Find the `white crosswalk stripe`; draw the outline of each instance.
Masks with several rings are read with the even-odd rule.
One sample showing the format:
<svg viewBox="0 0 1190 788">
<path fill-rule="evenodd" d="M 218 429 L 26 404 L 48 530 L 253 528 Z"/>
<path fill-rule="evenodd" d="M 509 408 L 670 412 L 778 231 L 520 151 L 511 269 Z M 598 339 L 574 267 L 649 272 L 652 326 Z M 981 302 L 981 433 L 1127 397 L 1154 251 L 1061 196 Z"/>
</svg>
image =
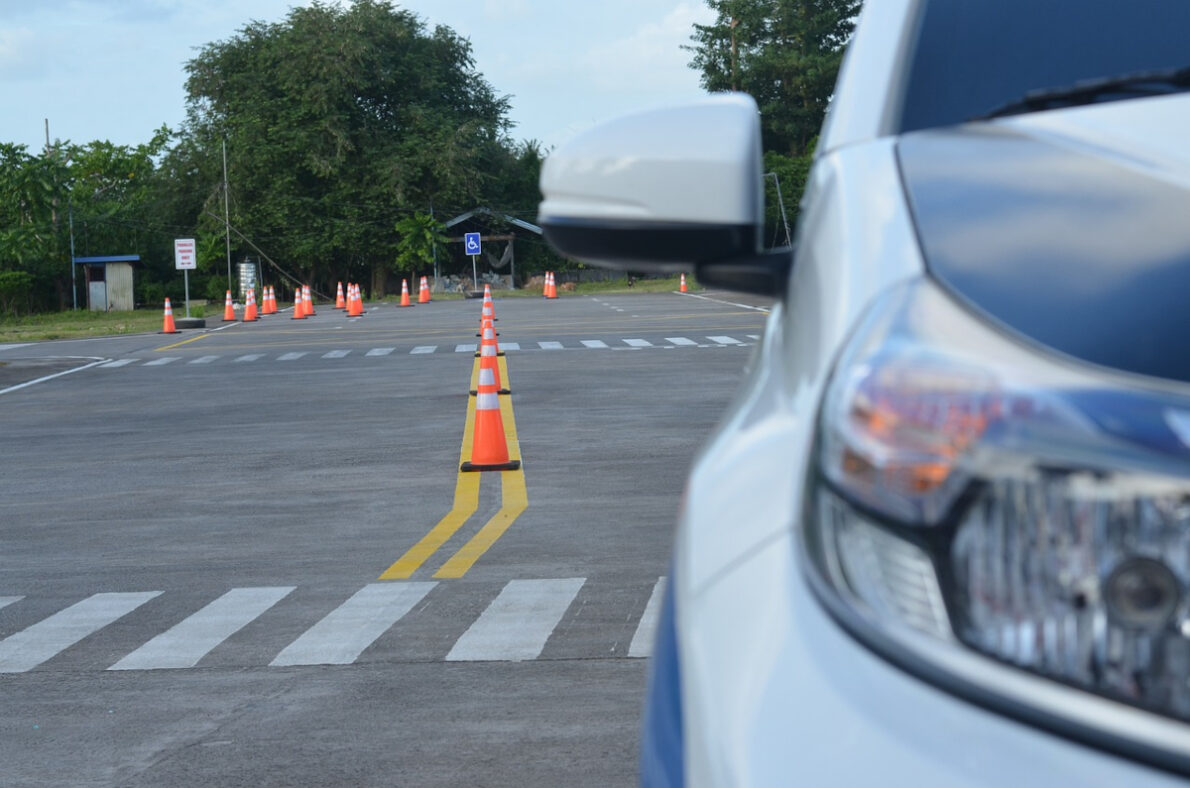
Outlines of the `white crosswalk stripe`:
<svg viewBox="0 0 1190 788">
<path fill-rule="evenodd" d="M 642 658 L 651 656 L 653 640 L 659 618 L 662 601 L 665 591 L 666 578 L 662 577 L 657 581 L 635 632 L 628 651 L 628 656 Z"/>
<path fill-rule="evenodd" d="M 498 342 L 499 350 L 506 351 L 510 350 L 513 351 L 519 351 L 521 348 L 520 344 L 515 342 Z"/>
<path fill-rule="evenodd" d="M 215 647 L 248 624 L 295 589 L 291 586 L 285 587 L 244 588 L 232 589 L 197 612 L 151 640 L 110 667 L 109 670 L 175 669 L 192 667 Z"/>
<path fill-rule="evenodd" d="M 162 366 L 180 360 L 182 357 L 162 357 L 145 362 L 144 366 Z"/>
<path fill-rule="evenodd" d="M 125 366 L 139 360 L 135 358 L 124 358 L 97 365 L 101 368 L 116 368 Z"/>
<path fill-rule="evenodd" d="M 350 354 L 351 350 L 332 350 L 322 355 L 322 358 L 331 359 L 343 358 Z"/>
<path fill-rule="evenodd" d="M 564 348 L 563 344 L 561 342 L 553 341 L 540 341 L 536 344 L 543 350 L 560 350 Z"/>
<path fill-rule="evenodd" d="M 666 337 L 665 340 L 676 346 L 697 346 L 697 342 L 688 338 L 682 337 Z"/>
<path fill-rule="evenodd" d="M 298 607 L 291 597 L 294 586 L 233 588 L 197 610 L 191 605 L 171 616 L 163 615 L 173 601 L 167 596 L 158 601 L 154 617 L 138 619 L 138 624 L 159 620 L 168 621 L 155 635 L 138 634 L 133 624 L 120 627 L 120 637 L 137 639 L 125 645 L 122 657 L 112 653 L 113 635 L 107 635 L 102 649 L 80 643 L 164 592 L 102 593 L 88 597 L 0 641 L 0 673 L 25 673 L 77 645 L 79 662 L 91 661 L 95 670 L 124 671 L 190 669 L 200 665 L 214 650 L 251 624 L 260 635 L 262 616 L 275 607 L 287 606 L 279 620 L 287 620 Z M 452 643 L 445 640 L 434 649 L 448 661 L 518 661 L 539 659 L 552 638 L 567 639 L 570 628 L 561 624 L 586 585 L 586 578 L 509 580 L 493 598 L 489 589 L 480 591 L 488 601 L 470 608 L 482 611 Z M 466 586 L 427 582 L 369 583 L 322 617 L 277 653 L 278 643 L 257 652 L 257 665 L 282 666 L 351 664 L 416 607 L 421 617 L 434 608 L 423 603 L 432 590 L 443 595 L 475 592 Z M 667 579 L 655 581 L 625 656 L 641 659 L 650 656 Z M 591 650 L 591 657 L 606 657 L 622 636 L 609 630 L 606 646 Z M 401 659 L 402 641 L 393 638 L 383 657 Z M 601 589 L 590 589 L 583 606 L 599 604 Z M 0 610 L 28 597 L 0 596 Z"/>
<path fill-rule="evenodd" d="M 394 352 L 395 348 L 389 347 L 382 348 L 375 348 L 368 351 L 364 356 L 385 356 Z"/>
<path fill-rule="evenodd" d="M 545 580 L 510 580 L 499 595 L 459 639 L 446 657 L 446 661 L 514 661 L 531 660 L 539 656 L 550 635 L 584 584 L 585 578 Z"/>
<path fill-rule="evenodd" d="M 585 347 L 598 349 L 599 348 L 608 348 L 609 346 L 604 342 L 600 340 L 581 340 L 581 342 Z"/>
<path fill-rule="evenodd" d="M 755 340 L 760 340 L 760 335 L 757 335 L 749 334 L 745 335 L 750 339 Z"/>
<path fill-rule="evenodd" d="M 48 660 L 93 633 L 124 616 L 160 594 L 158 591 L 130 593 L 98 593 L 0 641 L 0 673 L 25 672 Z"/>
<path fill-rule="evenodd" d="M 458 353 L 475 352 L 478 346 L 475 344 L 459 344 L 455 346 L 455 352 Z"/>
<path fill-rule="evenodd" d="M 264 354 L 247 354 L 238 357 L 233 361 L 238 362 L 250 362 L 258 360 L 263 357 Z"/>
<path fill-rule="evenodd" d="M 331 664 L 350 664 L 365 649 L 422 599 L 438 583 L 431 581 L 407 583 L 377 583 L 366 586 L 283 650 L 272 662 L 271 666 Z"/>
<path fill-rule="evenodd" d="M 652 343 L 646 340 L 638 338 L 626 338 L 622 340 L 627 346 L 640 348 L 653 347 Z"/>
<path fill-rule="evenodd" d="M 429 354 L 433 353 L 437 350 L 437 346 L 419 346 L 413 348 L 410 352 L 410 354 Z"/>
<path fill-rule="evenodd" d="M 729 336 L 709 336 L 706 338 L 719 344 L 728 345 L 736 345 L 743 344 L 741 341 Z"/>
<path fill-rule="evenodd" d="M 209 364 L 213 362 L 220 357 L 217 355 L 206 355 L 197 358 L 187 363 L 190 364 Z"/>
<path fill-rule="evenodd" d="M 307 352 L 290 352 L 282 355 L 277 358 L 278 361 L 290 361 L 299 359 L 308 354 Z"/>
</svg>

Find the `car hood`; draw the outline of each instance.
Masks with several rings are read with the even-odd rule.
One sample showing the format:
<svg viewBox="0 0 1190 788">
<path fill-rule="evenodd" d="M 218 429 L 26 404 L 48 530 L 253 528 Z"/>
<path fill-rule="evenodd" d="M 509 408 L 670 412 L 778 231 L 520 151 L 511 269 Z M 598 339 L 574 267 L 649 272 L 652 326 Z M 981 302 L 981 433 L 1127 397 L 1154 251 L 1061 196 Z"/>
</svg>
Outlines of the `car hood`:
<svg viewBox="0 0 1190 788">
<path fill-rule="evenodd" d="M 907 134 L 898 143 L 899 164 L 926 263 L 932 275 L 967 303 L 1021 335 L 1076 358 L 1120 370 L 1190 383 L 1190 161 L 1190 95 L 1134 100 Z"/>
</svg>

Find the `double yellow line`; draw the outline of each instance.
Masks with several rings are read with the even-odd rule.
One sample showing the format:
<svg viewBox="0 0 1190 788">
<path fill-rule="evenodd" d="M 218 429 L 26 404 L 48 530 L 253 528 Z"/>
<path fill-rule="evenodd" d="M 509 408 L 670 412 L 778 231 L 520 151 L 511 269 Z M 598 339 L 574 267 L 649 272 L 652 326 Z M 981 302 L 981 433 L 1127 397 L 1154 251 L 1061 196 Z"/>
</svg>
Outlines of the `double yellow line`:
<svg viewBox="0 0 1190 788">
<path fill-rule="evenodd" d="M 456 479 L 453 507 L 439 522 L 380 576 L 381 580 L 408 579 L 474 515 L 478 507 L 481 478 L 496 476 L 491 472 L 459 472 Z M 529 505 L 522 463 L 518 469 L 498 472 L 501 485 L 501 508 L 460 548 L 432 575 L 435 579 L 461 578 L 481 556 L 496 542 Z M 521 460 L 511 397 L 500 395 L 499 402 L 510 460 Z M 460 456 L 460 464 L 470 459 L 474 433 L 476 398 L 470 396 L 467 411 Z M 511 389 L 505 357 L 497 357 L 501 383 Z M 479 362 L 477 358 L 472 370 L 471 389 L 477 389 Z"/>
</svg>

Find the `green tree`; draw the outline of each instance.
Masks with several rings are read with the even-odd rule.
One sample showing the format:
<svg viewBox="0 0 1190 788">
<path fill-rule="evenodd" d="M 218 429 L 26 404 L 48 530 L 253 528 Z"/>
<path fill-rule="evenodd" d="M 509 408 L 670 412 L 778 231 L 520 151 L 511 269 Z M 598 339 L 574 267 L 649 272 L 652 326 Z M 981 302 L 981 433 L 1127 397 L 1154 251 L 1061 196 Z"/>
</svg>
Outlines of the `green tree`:
<svg viewBox="0 0 1190 788">
<path fill-rule="evenodd" d="M 444 226 L 429 214 L 419 212 L 401 219 L 394 227 L 400 236 L 397 248 L 396 267 L 398 271 L 413 273 L 420 268 L 433 264 L 437 254 L 443 251 L 448 241 Z"/>
<path fill-rule="evenodd" d="M 717 16 L 711 25 L 694 25 L 691 66 L 701 72 L 701 84 L 709 91 L 739 90 L 753 95 L 761 110 L 764 150 L 796 157 L 806 154 L 819 131 L 836 79 L 845 45 L 850 37 L 862 0 L 706 0 Z"/>
<path fill-rule="evenodd" d="M 346 7 L 318 0 L 306 8 L 293 8 L 282 23 L 251 22 L 229 40 L 206 45 L 187 65 L 188 135 L 191 149 L 207 154 L 203 169 L 209 184 L 222 180 L 210 163 L 221 163 L 220 142 L 226 138 L 232 201 L 232 224 L 301 276 L 316 283 L 371 277 L 373 295 L 383 295 L 385 278 L 398 249 L 391 216 L 408 214 L 429 205 L 469 208 L 485 191 L 484 161 L 506 146 L 508 98 L 499 97 L 475 69 L 469 43 L 444 26 L 429 31 L 416 16 L 383 0 L 356 0 Z M 204 212 L 221 214 L 210 207 L 218 197 L 211 194 Z"/>
</svg>

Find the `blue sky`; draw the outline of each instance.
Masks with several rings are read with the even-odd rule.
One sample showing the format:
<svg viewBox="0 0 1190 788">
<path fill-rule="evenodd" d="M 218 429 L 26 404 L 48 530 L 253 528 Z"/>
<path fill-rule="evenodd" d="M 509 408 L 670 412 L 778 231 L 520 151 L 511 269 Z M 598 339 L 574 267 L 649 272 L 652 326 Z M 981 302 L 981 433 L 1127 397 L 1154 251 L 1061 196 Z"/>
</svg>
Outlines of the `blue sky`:
<svg viewBox="0 0 1190 788">
<path fill-rule="evenodd" d="M 81 143 L 103 138 L 125 146 L 145 142 L 162 123 L 178 128 L 184 118 L 184 64 L 203 44 L 229 38 L 249 20 L 281 21 L 292 6 L 308 5 L 307 0 L 0 0 L 0 142 L 16 142 L 40 151 L 45 141 L 45 119 L 49 119 L 49 137 Z M 514 139 L 536 139 L 551 147 L 603 119 L 642 108 L 674 103 L 702 95 L 697 73 L 687 66 L 691 54 L 679 48 L 689 40 L 693 22 L 708 23 L 714 16 L 701 0 L 600 0 L 591 3 L 560 0 L 410 0 L 395 4 L 417 14 L 430 26 L 445 24 L 472 42 L 477 67 L 499 94 L 511 96 Z"/>
</svg>

